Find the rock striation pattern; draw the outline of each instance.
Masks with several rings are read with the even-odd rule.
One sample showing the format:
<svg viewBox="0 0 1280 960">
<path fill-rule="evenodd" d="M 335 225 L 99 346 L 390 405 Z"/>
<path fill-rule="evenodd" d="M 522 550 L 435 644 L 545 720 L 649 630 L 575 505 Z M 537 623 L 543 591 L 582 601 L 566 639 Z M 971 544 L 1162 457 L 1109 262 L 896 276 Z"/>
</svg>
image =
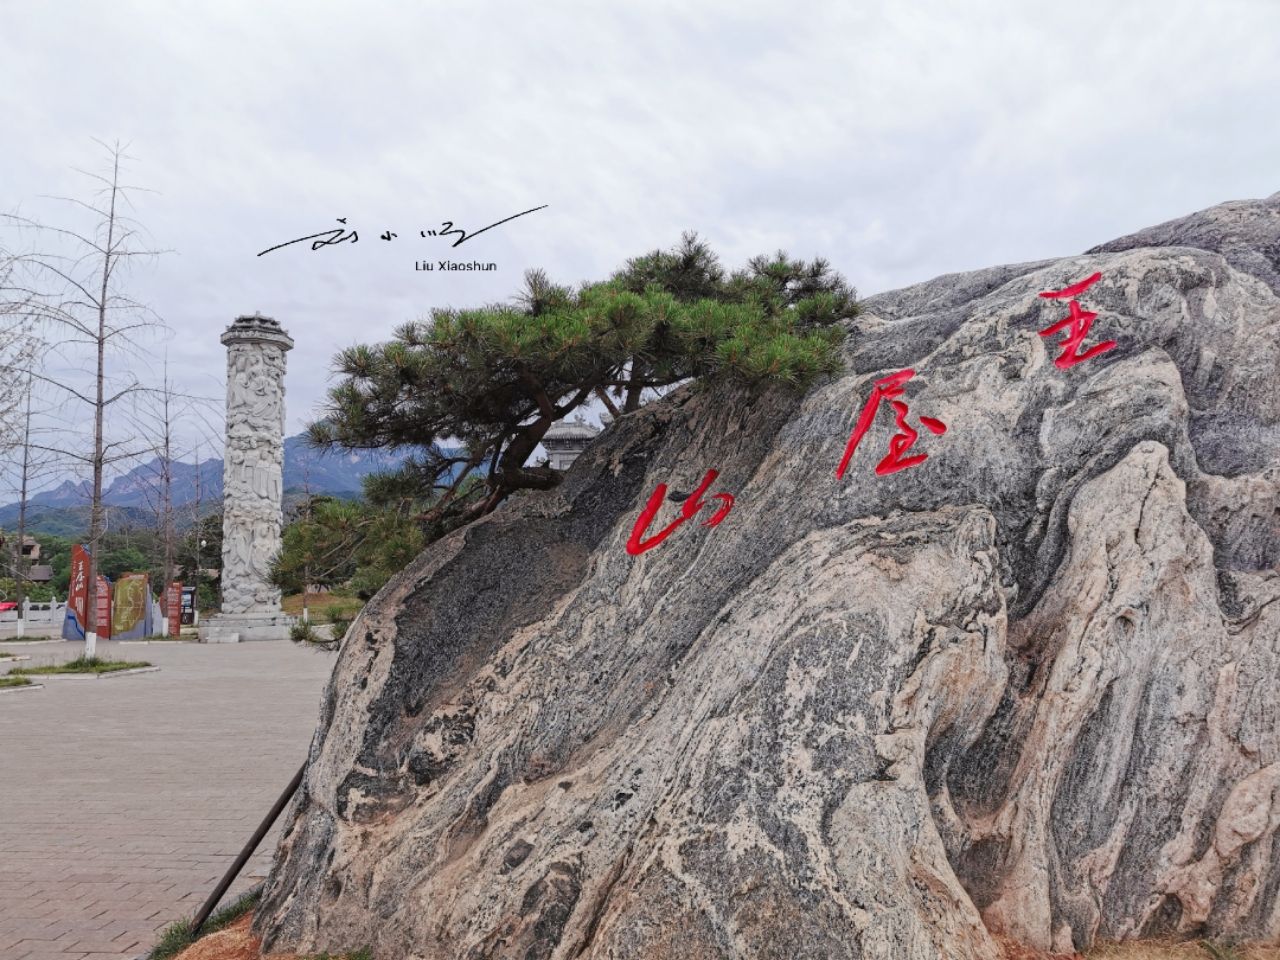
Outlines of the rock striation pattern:
<svg viewBox="0 0 1280 960">
<path fill-rule="evenodd" d="M 1280 193 L 1268 200 L 1224 205 L 1073 257 L 948 276 L 872 299 L 847 333 L 847 372 L 798 397 L 775 391 L 756 397 L 686 389 L 619 420 L 590 445 L 555 492 L 523 496 L 428 549 L 367 606 L 349 633 L 325 696 L 306 774 L 255 921 L 267 950 L 373 949 L 375 957 L 427 960 L 743 958 L 920 960 L 996 958 L 995 933 L 1047 950 L 1083 949 L 1099 936 L 1280 937 Z M 896 428 L 887 402 L 840 481 L 833 475 L 856 415 L 879 377 L 914 368 L 900 400 L 947 425 L 942 437 L 920 430 L 924 463 L 882 477 L 873 472 Z M 737 503 L 719 527 L 687 523 L 657 548 L 633 557 L 623 547 L 656 484 L 688 493 L 712 467 Z M 1116 339 L 1117 348 L 1064 370 L 1042 329 L 1065 315 L 1065 303 L 1037 297 L 1102 272 L 1080 301 L 1097 314 L 1087 343 Z M 652 529 L 679 516 L 669 498 Z"/>
</svg>

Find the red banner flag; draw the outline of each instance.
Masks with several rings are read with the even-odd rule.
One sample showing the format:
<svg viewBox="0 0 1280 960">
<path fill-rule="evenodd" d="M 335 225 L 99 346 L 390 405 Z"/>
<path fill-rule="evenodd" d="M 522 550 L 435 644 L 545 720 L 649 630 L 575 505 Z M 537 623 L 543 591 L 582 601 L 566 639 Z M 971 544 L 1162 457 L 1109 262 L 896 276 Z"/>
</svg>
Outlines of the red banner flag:
<svg viewBox="0 0 1280 960">
<path fill-rule="evenodd" d="M 108 640 L 111 636 L 111 626 L 112 594 L 111 585 L 105 576 L 99 575 L 95 604 L 96 608 L 94 624 L 96 634 L 99 639 Z"/>
<path fill-rule="evenodd" d="M 69 640 L 84 640 L 87 617 L 87 607 L 89 556 L 81 544 L 75 544 L 72 549 L 67 615 L 63 629 L 63 638 Z"/>
<path fill-rule="evenodd" d="M 166 610 L 168 625 L 168 635 L 172 637 L 180 636 L 181 629 L 181 609 L 182 583 L 178 581 L 174 581 L 168 584 L 166 591 Z"/>
</svg>

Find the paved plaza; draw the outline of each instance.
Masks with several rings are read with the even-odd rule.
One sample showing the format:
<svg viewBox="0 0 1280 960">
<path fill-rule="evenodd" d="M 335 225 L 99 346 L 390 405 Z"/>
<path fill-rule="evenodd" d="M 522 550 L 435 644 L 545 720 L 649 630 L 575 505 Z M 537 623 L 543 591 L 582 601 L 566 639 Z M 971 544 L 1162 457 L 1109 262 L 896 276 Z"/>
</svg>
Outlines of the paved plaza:
<svg viewBox="0 0 1280 960">
<path fill-rule="evenodd" d="M 193 643 L 99 644 L 99 654 L 115 659 L 146 660 L 161 667 L 159 672 L 96 680 L 46 679 L 42 691 L 0 692 L 0 960 L 77 960 L 138 957 L 150 948 L 159 929 L 196 911 L 303 760 L 316 722 L 320 694 L 335 655 L 281 641 L 201 646 Z M 83 651 L 83 644 L 0 644 L 0 649 L 32 656 L 23 666 L 72 659 Z M 265 876 L 274 847 L 278 826 L 251 860 L 228 899 Z"/>
</svg>

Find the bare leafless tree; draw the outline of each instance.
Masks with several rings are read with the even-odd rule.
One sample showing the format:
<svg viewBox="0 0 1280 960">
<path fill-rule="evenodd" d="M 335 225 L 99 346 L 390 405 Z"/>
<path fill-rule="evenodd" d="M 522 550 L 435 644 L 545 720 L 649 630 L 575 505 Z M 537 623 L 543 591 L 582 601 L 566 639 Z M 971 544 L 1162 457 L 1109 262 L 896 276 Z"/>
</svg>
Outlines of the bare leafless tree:
<svg viewBox="0 0 1280 960">
<path fill-rule="evenodd" d="M 203 482 L 201 446 L 198 442 L 196 449 L 194 483 L 194 496 L 188 507 L 191 526 L 191 539 L 193 562 L 189 567 L 184 563 L 184 570 L 188 569 L 193 572 L 193 623 L 198 626 L 200 605 L 200 589 L 203 569 L 205 542 L 202 538 L 205 528 L 205 505 L 211 497 L 207 497 Z M 210 556 L 217 557 L 220 553 L 220 549 L 215 549 Z"/>
<path fill-rule="evenodd" d="M 212 443 L 217 431 L 212 422 L 218 403 L 217 399 L 177 391 L 169 375 L 169 362 L 166 354 L 161 383 L 144 397 L 139 409 L 138 434 L 153 438 L 151 448 L 154 458 L 139 478 L 144 487 L 143 495 L 153 514 L 161 537 L 163 580 L 161 591 L 162 612 L 168 617 L 168 585 L 174 578 L 176 570 L 178 512 L 174 497 L 175 465 L 181 465 L 185 457 L 194 452 L 196 456 L 195 492 L 197 504 L 200 498 L 199 444 Z"/>
<path fill-rule="evenodd" d="M 156 463 L 158 503 L 156 512 L 161 535 L 163 553 L 162 566 L 163 570 L 161 592 L 163 612 L 168 616 L 168 585 L 174 575 L 176 544 L 172 483 L 174 458 L 174 397 L 166 360 L 164 374 L 163 388 L 158 398 L 159 426 Z"/>
<path fill-rule="evenodd" d="M 42 447 L 41 441 L 61 429 L 55 418 L 50 418 L 48 411 L 35 408 L 34 379 L 29 376 L 29 370 L 11 370 L 6 373 L 26 385 L 20 421 L 16 426 L 18 447 L 12 459 L 12 467 L 0 472 L 0 490 L 4 490 L 4 498 L 17 497 L 16 536 L 6 545 L 4 573 L 14 581 L 14 595 L 4 598 L 15 600 L 18 606 L 19 636 L 23 632 L 24 602 L 30 590 L 31 558 L 27 553 L 28 523 L 33 488 L 56 467 L 58 458 Z"/>
<path fill-rule="evenodd" d="M 26 529 L 26 518 L 32 461 L 31 452 L 32 398 L 31 381 L 28 377 L 22 428 L 21 466 L 19 477 L 19 507 L 16 542 L 12 554 L 12 572 L 16 587 L 17 615 L 20 621 L 19 636 L 22 631 L 21 622 L 25 616 L 24 605 L 29 569 L 25 551 Z"/>
<path fill-rule="evenodd" d="M 8 456 L 19 446 L 30 379 L 27 374 L 36 359 L 38 340 L 35 334 L 35 320 L 26 297 L 0 298 L 0 456 Z M 14 257 L 0 250 L 0 287 L 9 287 L 14 273 Z"/>
<path fill-rule="evenodd" d="M 7 552 L 6 573 L 14 582 L 19 621 L 19 636 L 22 632 L 23 604 L 28 589 L 30 562 L 26 552 L 28 506 L 32 483 L 51 465 L 53 458 L 47 453 L 34 447 L 45 431 L 35 424 L 33 374 L 40 360 L 40 342 L 36 334 L 29 302 L 19 298 L 0 299 L 0 456 L 0 488 L 9 496 L 17 496 L 18 511 L 16 536 Z M 12 258 L 0 253 L 0 285 L 7 284 L 14 274 Z"/>
<path fill-rule="evenodd" d="M 51 348 L 62 352 L 88 348 L 92 358 L 84 389 L 71 383 L 72 377 L 31 373 L 36 380 L 86 406 L 92 414 L 92 437 L 88 442 L 47 447 L 84 465 L 92 472 L 85 656 L 94 656 L 96 641 L 96 605 L 98 554 L 105 520 L 102 498 L 104 473 L 114 465 L 136 457 L 148 448 L 134 439 L 107 440 L 106 416 L 124 400 L 146 389 L 137 377 L 134 365 L 108 371 L 108 358 L 117 359 L 119 349 L 130 345 L 133 365 L 142 354 L 135 334 L 142 328 L 163 326 L 154 311 L 122 292 L 128 265 L 139 258 L 153 257 L 160 251 L 138 248 L 141 227 L 125 212 L 131 208 L 130 194 L 139 189 L 122 183 L 123 164 L 128 160 L 121 145 L 99 143 L 107 153 L 107 175 L 81 171 L 99 185 L 89 200 L 58 197 L 89 218 L 90 230 L 53 226 L 16 214 L 3 215 L 11 225 L 39 236 L 41 248 L 12 257 L 13 272 L 0 294 L 0 301 L 19 304 L 37 326 L 51 331 Z"/>
</svg>

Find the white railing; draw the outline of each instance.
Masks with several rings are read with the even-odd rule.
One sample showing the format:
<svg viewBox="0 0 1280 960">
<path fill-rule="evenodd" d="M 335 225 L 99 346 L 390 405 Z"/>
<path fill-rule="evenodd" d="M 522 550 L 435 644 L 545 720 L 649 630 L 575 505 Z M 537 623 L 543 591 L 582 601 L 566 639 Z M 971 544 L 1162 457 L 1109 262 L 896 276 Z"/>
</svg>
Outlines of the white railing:
<svg viewBox="0 0 1280 960">
<path fill-rule="evenodd" d="M 60 636 L 66 612 L 66 602 L 48 601 L 34 602 L 28 599 L 23 603 L 23 617 L 19 618 L 17 609 L 0 612 L 0 639 L 27 636 L 43 636 L 56 637 Z"/>
</svg>

